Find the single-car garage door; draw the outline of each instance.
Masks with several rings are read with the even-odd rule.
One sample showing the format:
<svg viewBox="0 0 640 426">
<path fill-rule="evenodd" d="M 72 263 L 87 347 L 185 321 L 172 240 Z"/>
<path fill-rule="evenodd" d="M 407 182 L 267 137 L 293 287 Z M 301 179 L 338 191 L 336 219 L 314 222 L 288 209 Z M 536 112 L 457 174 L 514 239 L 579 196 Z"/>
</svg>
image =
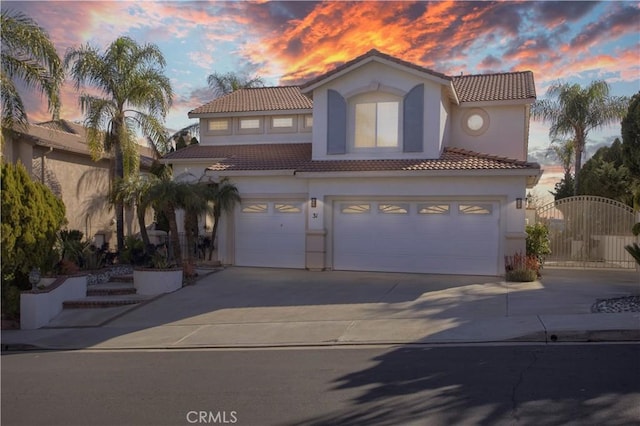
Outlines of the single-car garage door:
<svg viewBox="0 0 640 426">
<path fill-rule="evenodd" d="M 235 264 L 241 266 L 284 267 L 291 268 L 305 268 L 305 225 L 304 202 L 300 201 L 267 201 L 243 202 L 238 210 L 235 227 Z"/>
<path fill-rule="evenodd" d="M 466 202 L 436 201 L 432 202 L 360 201 L 335 201 L 334 206 L 333 247 L 333 267 L 337 270 L 355 270 L 401 272 L 494 275 L 498 275 L 499 227 L 499 213 L 498 202 Z"/>
</svg>

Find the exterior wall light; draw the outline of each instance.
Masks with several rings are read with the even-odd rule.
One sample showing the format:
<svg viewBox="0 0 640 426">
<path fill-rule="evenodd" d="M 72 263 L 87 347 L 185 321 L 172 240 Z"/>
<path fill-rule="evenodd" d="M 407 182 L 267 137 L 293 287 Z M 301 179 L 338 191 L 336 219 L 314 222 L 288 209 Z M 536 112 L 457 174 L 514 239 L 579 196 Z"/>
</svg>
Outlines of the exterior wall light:
<svg viewBox="0 0 640 426">
<path fill-rule="evenodd" d="M 516 208 L 518 209 L 522 209 L 523 201 L 523 199 L 521 198 L 516 198 Z"/>
<path fill-rule="evenodd" d="M 317 206 L 317 198 L 313 197 L 312 199 L 311 197 L 311 206 L 312 208 L 316 208 Z"/>
</svg>

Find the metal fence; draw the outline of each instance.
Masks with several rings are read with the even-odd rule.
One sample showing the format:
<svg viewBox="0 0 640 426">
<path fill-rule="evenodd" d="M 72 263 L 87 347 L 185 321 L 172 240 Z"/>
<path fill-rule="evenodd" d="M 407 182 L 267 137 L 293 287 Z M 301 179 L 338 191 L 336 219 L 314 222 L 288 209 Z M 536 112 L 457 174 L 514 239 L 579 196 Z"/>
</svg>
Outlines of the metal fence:
<svg viewBox="0 0 640 426">
<path fill-rule="evenodd" d="M 636 268 L 636 263 L 623 247 L 639 240 L 631 234 L 636 218 L 632 208 L 615 200 L 593 196 L 576 196 L 553 202 L 537 210 L 536 218 L 537 222 L 546 225 L 549 231 L 551 254 L 547 256 L 545 264 L 549 266 L 588 268 Z"/>
</svg>

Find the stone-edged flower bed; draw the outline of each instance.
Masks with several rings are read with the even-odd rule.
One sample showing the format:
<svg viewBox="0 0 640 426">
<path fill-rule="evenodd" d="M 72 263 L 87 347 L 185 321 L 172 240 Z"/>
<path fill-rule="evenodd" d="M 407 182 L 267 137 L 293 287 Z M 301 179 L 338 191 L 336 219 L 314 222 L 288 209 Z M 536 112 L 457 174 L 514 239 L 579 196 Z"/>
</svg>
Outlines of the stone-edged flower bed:
<svg viewBox="0 0 640 426">
<path fill-rule="evenodd" d="M 609 313 L 632 312 L 640 312 L 640 296 L 625 296 L 627 297 L 622 297 L 598 300 L 591 308 L 592 312 L 597 313 Z"/>
<path fill-rule="evenodd" d="M 87 274 L 87 285 L 92 286 L 90 285 L 102 284 L 110 281 L 111 277 L 114 276 L 131 275 L 133 272 L 133 267 L 130 265 L 116 265 L 96 271 L 93 271 Z"/>
</svg>

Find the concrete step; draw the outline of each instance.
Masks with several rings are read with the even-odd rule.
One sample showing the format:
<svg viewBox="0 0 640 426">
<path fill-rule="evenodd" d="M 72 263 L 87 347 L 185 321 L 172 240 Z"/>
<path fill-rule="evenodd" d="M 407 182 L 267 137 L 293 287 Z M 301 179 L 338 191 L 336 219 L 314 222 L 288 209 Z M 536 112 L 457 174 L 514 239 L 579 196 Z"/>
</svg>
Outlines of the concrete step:
<svg viewBox="0 0 640 426">
<path fill-rule="evenodd" d="M 108 282 L 108 283 L 92 285 L 88 287 L 87 292 L 87 296 L 104 296 L 127 295 L 136 294 L 136 290 L 134 286 L 130 283 L 126 282 Z"/>
<path fill-rule="evenodd" d="M 149 300 L 152 296 L 145 296 L 134 294 L 129 295 L 98 296 L 89 296 L 82 299 L 63 301 L 63 309 L 72 309 L 95 308 L 104 308 L 137 304 Z"/>
</svg>

